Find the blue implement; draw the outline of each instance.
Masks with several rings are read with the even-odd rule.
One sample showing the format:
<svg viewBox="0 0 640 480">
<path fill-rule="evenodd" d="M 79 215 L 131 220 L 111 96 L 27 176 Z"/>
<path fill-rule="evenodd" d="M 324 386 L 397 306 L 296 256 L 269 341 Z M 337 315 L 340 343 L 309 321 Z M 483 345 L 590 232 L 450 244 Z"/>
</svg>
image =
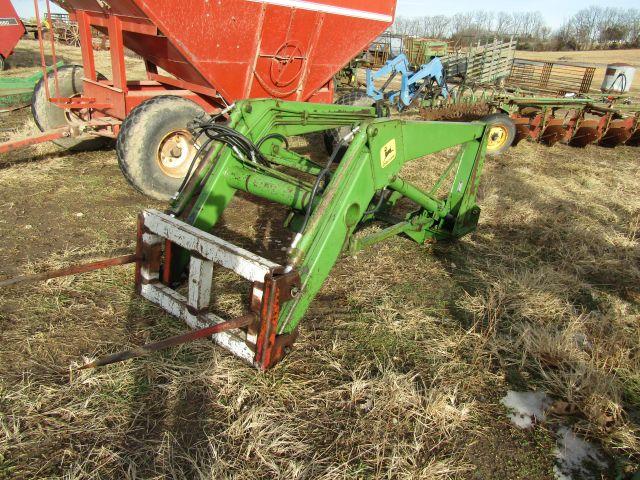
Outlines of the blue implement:
<svg viewBox="0 0 640 480">
<path fill-rule="evenodd" d="M 382 68 L 375 72 L 369 69 L 366 73 L 367 85 L 367 95 L 375 101 L 387 100 L 400 111 L 410 106 L 421 93 L 435 82 L 440 89 L 441 95 L 447 99 L 449 95 L 444 67 L 439 57 L 434 58 L 427 64 L 422 65 L 417 69 L 413 69 L 406 55 L 401 54 L 386 63 Z M 401 85 L 399 90 L 387 90 L 393 81 L 400 74 Z M 376 87 L 376 82 L 386 78 L 385 83 L 380 87 Z"/>
</svg>

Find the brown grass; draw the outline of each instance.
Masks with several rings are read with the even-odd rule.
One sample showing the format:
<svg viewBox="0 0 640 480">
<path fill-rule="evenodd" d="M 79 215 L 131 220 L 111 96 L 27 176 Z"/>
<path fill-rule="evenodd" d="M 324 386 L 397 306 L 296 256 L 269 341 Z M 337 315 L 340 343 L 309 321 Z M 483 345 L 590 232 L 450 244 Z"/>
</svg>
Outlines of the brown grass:
<svg viewBox="0 0 640 480">
<path fill-rule="evenodd" d="M 524 433 L 512 428 L 499 401 L 508 389 L 544 390 L 577 408 L 569 420 L 583 433 L 603 446 L 615 467 L 639 468 L 640 344 L 640 153 L 638 149 L 546 147 L 525 143 L 498 159 L 488 160 L 481 188 L 482 219 L 478 232 L 456 243 L 422 247 L 400 237 L 340 261 L 302 323 L 301 337 L 292 354 L 274 370 L 262 375 L 209 343 L 202 342 L 102 370 L 78 373 L 70 368 L 87 358 L 182 332 L 186 327 L 132 294 L 133 270 L 127 267 L 0 291 L 0 478 L 315 478 L 444 478 L 548 479 L 553 469 L 552 439 L 544 427 Z M 29 151 L 0 164 L 0 276 L 32 272 L 67 264 L 79 257 L 110 255 L 133 247 L 136 212 L 145 207 L 162 207 L 133 192 L 120 175 L 113 151 L 61 155 L 56 150 L 31 158 Z M 218 233 L 246 246 L 266 247 L 254 238 L 263 233 L 276 250 L 276 214 L 241 197 L 235 201 Z M 429 180 L 449 159 L 447 152 L 408 166 L 404 174 L 417 182 Z M 239 283 L 226 277 L 216 286 L 216 308 L 234 309 L 238 299 Z"/>
</svg>

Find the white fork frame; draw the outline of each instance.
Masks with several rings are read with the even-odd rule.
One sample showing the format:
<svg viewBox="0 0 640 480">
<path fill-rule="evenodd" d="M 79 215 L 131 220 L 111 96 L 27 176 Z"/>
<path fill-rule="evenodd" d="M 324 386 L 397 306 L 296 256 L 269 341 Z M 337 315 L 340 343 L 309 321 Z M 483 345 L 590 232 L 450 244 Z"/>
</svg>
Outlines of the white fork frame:
<svg viewBox="0 0 640 480">
<path fill-rule="evenodd" d="M 141 215 L 142 230 L 141 247 L 146 252 L 161 248 L 166 240 L 191 252 L 187 298 L 160 282 L 159 264 L 148 261 L 141 262 L 139 269 L 139 292 L 142 297 L 157 305 L 172 315 L 182 319 L 193 329 L 199 329 L 225 322 L 223 318 L 206 311 L 209 305 L 212 288 L 212 274 L 214 264 L 218 264 L 233 271 L 251 282 L 264 282 L 265 276 L 279 265 L 156 210 L 145 210 Z M 254 365 L 256 338 L 239 329 L 235 329 L 214 335 L 212 338 L 216 343 L 250 364 Z"/>
</svg>

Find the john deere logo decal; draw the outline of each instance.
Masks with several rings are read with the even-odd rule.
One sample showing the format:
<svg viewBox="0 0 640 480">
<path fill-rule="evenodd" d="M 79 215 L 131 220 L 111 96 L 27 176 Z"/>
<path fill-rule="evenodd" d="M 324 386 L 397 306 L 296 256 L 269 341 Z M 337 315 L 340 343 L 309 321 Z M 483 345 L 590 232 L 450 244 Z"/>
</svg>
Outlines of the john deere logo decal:
<svg viewBox="0 0 640 480">
<path fill-rule="evenodd" d="M 380 153 L 381 163 L 381 167 L 385 168 L 393 162 L 397 158 L 396 140 L 392 138 L 387 144 L 383 146 Z"/>
<path fill-rule="evenodd" d="M 17 19 L 13 18 L 0 18 L 0 27 L 18 25 Z"/>
</svg>

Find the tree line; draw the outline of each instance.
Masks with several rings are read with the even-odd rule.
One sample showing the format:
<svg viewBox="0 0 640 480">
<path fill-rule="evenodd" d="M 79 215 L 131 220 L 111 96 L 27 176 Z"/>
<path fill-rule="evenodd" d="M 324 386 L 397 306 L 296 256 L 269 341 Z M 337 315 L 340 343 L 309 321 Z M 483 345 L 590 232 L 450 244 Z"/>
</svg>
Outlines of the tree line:
<svg viewBox="0 0 640 480">
<path fill-rule="evenodd" d="M 460 13 L 450 16 L 440 15 L 416 17 L 397 16 L 391 32 L 420 37 L 446 39 L 466 43 L 497 38 L 507 39 L 511 37 L 518 39 L 520 49 L 551 50 L 578 50 L 600 48 L 640 48 L 640 9 L 607 8 L 591 6 L 580 10 L 571 17 L 559 28 L 554 31 L 547 23 L 540 12 L 498 12 L 476 11 Z"/>
</svg>

